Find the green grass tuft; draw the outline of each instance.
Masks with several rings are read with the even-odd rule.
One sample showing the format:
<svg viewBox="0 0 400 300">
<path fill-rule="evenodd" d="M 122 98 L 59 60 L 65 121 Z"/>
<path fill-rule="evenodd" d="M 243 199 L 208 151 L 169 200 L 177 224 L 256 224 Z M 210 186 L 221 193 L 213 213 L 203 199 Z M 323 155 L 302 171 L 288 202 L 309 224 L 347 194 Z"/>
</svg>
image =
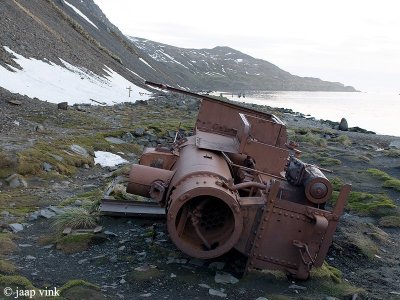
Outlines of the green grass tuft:
<svg viewBox="0 0 400 300">
<path fill-rule="evenodd" d="M 386 216 L 382 217 L 379 221 L 379 225 L 383 227 L 398 228 L 400 228 L 400 215 L 393 215 L 391 216 Z"/>
<path fill-rule="evenodd" d="M 68 227 L 75 229 L 81 229 L 94 228 L 96 225 L 97 214 L 90 213 L 86 209 L 82 208 L 71 208 L 62 214 L 58 215 L 54 222 L 56 227 L 61 230 Z"/>
<path fill-rule="evenodd" d="M 400 192 L 400 180 L 391 176 L 385 172 L 377 169 L 368 169 L 367 172 L 373 176 L 379 178 L 379 179 L 384 181 L 383 186 L 383 187 L 388 188 L 390 188 Z"/>
<path fill-rule="evenodd" d="M 75 280 L 70 280 L 66 283 L 60 288 L 60 292 L 61 294 L 68 290 L 69 289 L 78 286 L 82 286 L 91 288 L 96 290 L 100 290 L 100 286 L 99 288 L 98 286 L 86 281 L 78 279 L 73 279 Z"/>
<path fill-rule="evenodd" d="M 383 180 L 388 180 L 392 177 L 385 172 L 378 169 L 372 169 L 372 168 L 367 170 L 367 173 L 373 176 Z"/>
<path fill-rule="evenodd" d="M 348 198 L 348 202 L 347 207 L 351 210 L 362 215 L 367 215 L 382 216 L 387 215 L 392 213 L 397 207 L 391 198 L 386 195 L 382 194 L 372 194 L 361 192 L 351 192 Z"/>
</svg>

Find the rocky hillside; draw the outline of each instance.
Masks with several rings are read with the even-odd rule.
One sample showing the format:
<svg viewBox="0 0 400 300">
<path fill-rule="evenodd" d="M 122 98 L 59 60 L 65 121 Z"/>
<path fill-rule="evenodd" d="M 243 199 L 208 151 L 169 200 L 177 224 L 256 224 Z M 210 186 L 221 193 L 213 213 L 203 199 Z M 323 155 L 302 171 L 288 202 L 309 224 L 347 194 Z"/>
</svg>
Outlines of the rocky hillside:
<svg viewBox="0 0 400 300">
<path fill-rule="evenodd" d="M 34 79 L 44 72 L 35 69 L 38 73 L 31 73 L 20 63 L 19 58 L 28 59 L 30 64 L 46 63 L 51 66 L 58 66 L 76 73 L 81 73 L 82 82 L 101 80 L 111 72 L 127 80 L 120 84 L 120 91 L 126 93 L 125 88 L 130 84 L 144 88 L 143 80 L 161 81 L 167 84 L 191 89 L 220 90 L 230 91 L 235 89 L 310 90 L 355 91 L 339 83 L 330 83 L 314 78 L 303 78 L 292 75 L 265 61 L 253 58 L 247 55 L 226 47 L 218 47 L 208 50 L 198 50 L 182 49 L 137 38 L 129 39 L 121 33 L 119 29 L 110 22 L 97 5 L 93 1 L 65 0 L 5 0 L 1 2 L 0 19 L 0 86 L 12 91 L 27 94 L 31 97 L 37 97 L 42 100 L 51 100 L 39 94 L 25 92 L 10 79 L 12 74 L 23 70 Z M 76 88 L 70 81 L 60 79 L 58 83 L 51 81 L 45 82 L 42 91 L 51 86 L 66 92 Z M 58 74 L 50 73 L 43 80 L 58 78 Z M 18 78 L 21 85 L 33 85 L 25 79 Z"/>
<path fill-rule="evenodd" d="M 155 60 L 163 64 L 168 73 L 173 73 L 178 77 L 178 81 L 183 79 L 182 85 L 202 89 L 208 89 L 228 91 L 262 90 L 307 91 L 355 91 L 354 87 L 346 86 L 337 82 L 329 82 L 316 78 L 295 76 L 264 60 L 255 58 L 231 48 L 227 47 L 216 47 L 212 49 L 190 49 L 180 48 L 136 37 L 129 37 L 133 44 Z"/>
</svg>

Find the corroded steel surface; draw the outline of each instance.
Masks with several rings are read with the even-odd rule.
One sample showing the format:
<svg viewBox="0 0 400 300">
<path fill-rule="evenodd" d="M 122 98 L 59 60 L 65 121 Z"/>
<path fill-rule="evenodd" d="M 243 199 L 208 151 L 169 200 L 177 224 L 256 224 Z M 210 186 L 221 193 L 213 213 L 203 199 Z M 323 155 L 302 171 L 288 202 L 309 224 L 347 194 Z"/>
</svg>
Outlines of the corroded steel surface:
<svg viewBox="0 0 400 300">
<path fill-rule="evenodd" d="M 296 158 L 299 154 L 293 143 L 288 142 L 285 124 L 275 116 L 205 96 L 150 82 L 145 82 L 151 86 L 202 98 L 194 135 L 177 141 L 170 149 L 152 148 L 146 149 L 138 165 L 132 166 L 127 192 L 152 198 L 165 208 L 167 225 L 171 239 L 179 249 L 191 256 L 206 259 L 220 256 L 234 248 L 248 257 L 247 269 L 258 268 L 279 269 L 294 277 L 303 279 L 308 278 L 311 268 L 321 266 L 331 243 L 339 218 L 343 211 L 350 188 L 349 184 L 343 187 L 333 211 L 325 210 L 325 204 L 331 198 L 332 184 L 316 166 L 308 165 Z"/>
</svg>

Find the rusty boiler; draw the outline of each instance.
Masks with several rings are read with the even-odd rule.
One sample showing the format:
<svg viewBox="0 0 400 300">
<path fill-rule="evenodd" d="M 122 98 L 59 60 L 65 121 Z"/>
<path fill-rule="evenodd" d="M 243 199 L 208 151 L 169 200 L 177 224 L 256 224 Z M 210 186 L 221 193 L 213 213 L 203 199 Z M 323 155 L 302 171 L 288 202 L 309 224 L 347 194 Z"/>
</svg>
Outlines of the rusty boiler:
<svg viewBox="0 0 400 300">
<path fill-rule="evenodd" d="M 171 239 L 180 250 L 190 256 L 202 259 L 211 259 L 222 255 L 234 248 L 248 257 L 246 269 L 278 269 L 295 278 L 302 279 L 308 278 L 312 267 L 321 266 L 331 244 L 333 235 L 350 191 L 350 185 L 343 186 L 333 209 L 328 211 L 325 204 L 331 198 L 332 184 L 316 166 L 306 164 L 297 158 L 288 142 L 285 124 L 276 116 L 189 92 L 158 84 L 145 82 L 151 86 L 202 98 L 193 136 L 177 140 L 171 148 L 158 147 L 145 149 L 139 163 L 131 167 L 127 192 L 151 198 L 165 208 L 167 227 Z"/>
</svg>

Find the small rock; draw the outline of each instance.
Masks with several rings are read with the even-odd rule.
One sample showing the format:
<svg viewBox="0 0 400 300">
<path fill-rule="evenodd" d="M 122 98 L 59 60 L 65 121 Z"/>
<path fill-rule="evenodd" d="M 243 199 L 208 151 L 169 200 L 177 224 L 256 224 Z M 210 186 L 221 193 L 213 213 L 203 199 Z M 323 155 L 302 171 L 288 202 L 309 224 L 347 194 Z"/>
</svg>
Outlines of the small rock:
<svg viewBox="0 0 400 300">
<path fill-rule="evenodd" d="M 111 257 L 110 257 L 109 261 L 110 259 L 110 262 L 114 263 L 118 261 L 118 257 L 115 255 Z"/>
<path fill-rule="evenodd" d="M 58 103 L 57 108 L 63 110 L 67 110 L 68 108 L 68 102 L 60 102 L 62 103 Z"/>
<path fill-rule="evenodd" d="M 23 248 L 32 247 L 32 245 L 30 244 L 18 244 L 19 247 Z"/>
<path fill-rule="evenodd" d="M 202 284 L 198 284 L 198 286 L 201 286 L 199 287 L 210 289 L 211 287 L 209 285 L 201 283 Z"/>
<path fill-rule="evenodd" d="M 213 262 L 209 264 L 208 268 L 215 270 L 222 270 L 224 268 L 225 264 L 224 262 Z"/>
<path fill-rule="evenodd" d="M 82 206 L 82 200 L 79 200 L 79 199 L 75 201 L 74 204 L 74 205 L 79 207 Z"/>
<path fill-rule="evenodd" d="M 147 293 L 145 294 L 141 294 L 138 296 L 143 297 L 150 297 L 153 295 L 151 293 Z"/>
<path fill-rule="evenodd" d="M 239 280 L 230 274 L 225 272 L 223 273 L 216 273 L 214 279 L 216 283 L 231 284 L 235 284 L 240 281 Z"/>
<path fill-rule="evenodd" d="M 63 214 L 65 211 L 66 210 L 53 206 L 49 206 L 48 209 L 58 215 Z"/>
<path fill-rule="evenodd" d="M 41 248 L 45 249 L 50 249 L 54 247 L 54 244 L 48 244 L 50 245 L 46 245 Z"/>
<path fill-rule="evenodd" d="M 173 273 L 171 273 L 170 276 L 170 278 L 174 278 L 178 276 L 177 275 Z"/>
<path fill-rule="evenodd" d="M 13 122 L 14 125 L 19 126 L 20 124 L 20 122 L 16 120 Z"/>
<path fill-rule="evenodd" d="M 28 255 L 24 258 L 27 260 L 36 260 L 37 258 L 33 256 L 29 255 Z"/>
<path fill-rule="evenodd" d="M 47 209 L 43 209 L 39 211 L 39 216 L 47 219 L 53 218 L 53 217 L 57 215 L 53 212 Z"/>
<path fill-rule="evenodd" d="M 143 136 L 143 135 L 145 131 L 146 130 L 140 127 L 138 128 L 136 128 L 134 132 L 134 135 L 139 137 Z"/>
<path fill-rule="evenodd" d="M 134 268 L 134 270 L 141 272 L 145 272 L 149 270 L 150 270 L 151 266 L 147 264 L 144 264 L 144 265 Z"/>
<path fill-rule="evenodd" d="M 89 157 L 89 152 L 87 150 L 80 146 L 76 144 L 74 144 L 70 146 L 70 150 L 77 154 L 82 156 L 85 157 Z"/>
<path fill-rule="evenodd" d="M 6 217 L 10 216 L 10 213 L 7 211 L 2 211 L 0 214 L 1 216 Z"/>
<path fill-rule="evenodd" d="M 27 220 L 29 221 L 33 221 L 37 220 L 39 216 L 39 212 L 37 211 L 35 212 L 34 212 L 29 215 Z"/>
<path fill-rule="evenodd" d="M 124 251 L 126 248 L 126 246 L 122 246 L 118 248 L 118 251 Z"/>
<path fill-rule="evenodd" d="M 294 284 L 293 284 L 289 286 L 289 289 L 301 290 L 305 290 L 307 289 L 306 287 Z"/>
<path fill-rule="evenodd" d="M 122 278 L 119 283 L 122 284 L 126 283 L 126 280 L 123 278 Z"/>
<path fill-rule="evenodd" d="M 392 141 L 389 145 L 389 147 L 391 147 L 395 148 L 400 149 L 400 140 L 396 140 Z"/>
<path fill-rule="evenodd" d="M 202 266 L 204 265 L 204 260 L 198 259 L 199 258 L 194 258 L 190 260 L 189 259 L 189 264 L 201 267 Z"/>
<path fill-rule="evenodd" d="M 42 125 L 37 125 L 34 130 L 37 132 L 44 132 L 45 130 L 44 126 Z"/>
<path fill-rule="evenodd" d="M 344 118 L 342 118 L 339 125 L 339 130 L 344 131 L 348 131 L 348 123 L 346 119 Z"/>
<path fill-rule="evenodd" d="M 259 297 L 254 300 L 269 300 L 267 298 L 263 297 Z"/>
<path fill-rule="evenodd" d="M 114 144 L 124 144 L 127 143 L 123 140 L 118 138 L 112 137 L 107 137 L 105 138 L 109 143 Z"/>
<path fill-rule="evenodd" d="M 46 172 L 50 172 L 53 168 L 54 167 L 50 164 L 46 162 L 45 161 L 42 165 L 42 169 Z"/>
<path fill-rule="evenodd" d="M 209 290 L 209 294 L 211 295 L 220 297 L 224 298 L 228 297 L 226 296 L 228 295 L 220 291 L 210 288 Z"/>
<path fill-rule="evenodd" d="M 89 260 L 87 259 L 82 259 L 78 261 L 79 266 L 80 265 L 86 262 L 87 261 Z"/>
<path fill-rule="evenodd" d="M 110 231 L 104 231 L 104 234 L 110 236 L 117 237 L 118 235 Z"/>
<path fill-rule="evenodd" d="M 25 180 L 22 175 L 18 174 L 14 174 L 5 179 L 7 183 L 8 183 L 11 188 L 25 187 L 25 188 L 29 186 Z"/>
<path fill-rule="evenodd" d="M 65 159 L 64 158 L 60 156 L 54 154 L 50 154 L 50 156 L 51 156 L 58 161 L 61 162 Z"/>
<path fill-rule="evenodd" d="M 325 297 L 325 300 L 339 300 L 337 298 L 329 296 Z"/>
<path fill-rule="evenodd" d="M 22 231 L 24 229 L 22 224 L 16 223 L 12 223 L 14 224 L 9 224 L 10 229 L 15 233 Z"/>
<path fill-rule="evenodd" d="M 128 143 L 132 143 L 134 140 L 134 136 L 129 132 L 125 132 L 127 133 L 123 134 L 122 139 L 123 140 Z"/>
</svg>

